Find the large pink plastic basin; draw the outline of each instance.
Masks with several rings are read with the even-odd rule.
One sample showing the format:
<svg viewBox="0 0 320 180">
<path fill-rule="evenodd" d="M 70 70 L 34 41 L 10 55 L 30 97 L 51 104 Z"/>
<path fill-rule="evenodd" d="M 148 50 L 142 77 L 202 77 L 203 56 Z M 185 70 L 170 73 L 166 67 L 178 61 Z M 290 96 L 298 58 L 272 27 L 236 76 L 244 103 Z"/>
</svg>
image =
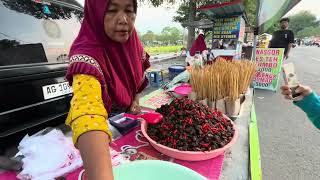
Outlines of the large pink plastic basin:
<svg viewBox="0 0 320 180">
<path fill-rule="evenodd" d="M 182 86 L 177 86 L 174 90 L 175 93 L 179 95 L 186 96 L 192 92 L 192 86 L 190 85 L 180 85 Z"/>
<path fill-rule="evenodd" d="M 238 137 L 238 132 L 236 127 L 234 123 L 228 118 L 231 122 L 235 131 L 232 139 L 228 144 L 221 148 L 210 151 L 203 152 L 201 151 L 179 151 L 179 150 L 167 147 L 156 142 L 148 136 L 147 132 L 147 128 L 148 124 L 144 119 L 141 123 L 141 130 L 143 134 L 153 147 L 158 151 L 170 157 L 177 159 L 189 161 L 199 161 L 211 159 L 216 157 L 222 154 L 233 145 L 236 141 Z"/>
</svg>

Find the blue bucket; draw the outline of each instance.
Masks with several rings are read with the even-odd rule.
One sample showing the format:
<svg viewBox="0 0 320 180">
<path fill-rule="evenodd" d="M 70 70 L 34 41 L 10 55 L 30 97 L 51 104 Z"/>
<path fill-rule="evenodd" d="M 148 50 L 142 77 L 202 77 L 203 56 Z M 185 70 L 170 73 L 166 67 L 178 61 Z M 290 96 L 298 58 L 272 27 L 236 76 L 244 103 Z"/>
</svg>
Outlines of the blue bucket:
<svg viewBox="0 0 320 180">
<path fill-rule="evenodd" d="M 173 65 L 168 68 L 169 72 L 169 79 L 171 80 L 178 75 L 186 70 L 186 67 L 182 65 Z"/>
</svg>

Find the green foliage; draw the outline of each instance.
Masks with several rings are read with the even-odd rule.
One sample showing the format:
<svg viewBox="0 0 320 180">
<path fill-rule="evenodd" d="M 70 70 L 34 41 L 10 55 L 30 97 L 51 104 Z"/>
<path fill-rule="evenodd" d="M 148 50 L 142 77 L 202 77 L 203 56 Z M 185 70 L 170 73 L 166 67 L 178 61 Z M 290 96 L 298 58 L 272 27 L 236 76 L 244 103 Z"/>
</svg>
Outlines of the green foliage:
<svg viewBox="0 0 320 180">
<path fill-rule="evenodd" d="M 190 14 L 189 2 L 185 1 L 182 3 L 176 13 L 177 13 L 177 16 L 174 16 L 173 19 L 176 22 L 183 23 L 181 24 L 185 23 L 189 21 L 189 12 Z M 255 24 L 256 20 L 256 13 L 257 1 L 255 0 L 245 0 L 244 3 L 245 8 L 248 18 L 250 24 L 253 25 Z M 217 1 L 207 0 L 203 0 L 201 1 L 197 1 L 197 7 L 198 7 L 210 4 L 218 3 L 222 3 L 232 1 L 230 0 L 223 0 Z M 198 10 L 196 13 L 195 21 L 197 21 L 201 19 L 206 19 L 211 18 L 204 14 L 200 12 Z"/>
<path fill-rule="evenodd" d="M 256 19 L 257 15 L 256 16 L 258 1 L 256 0 L 245 0 L 244 3 L 245 11 L 246 11 L 249 23 L 249 25 L 253 26 L 256 25 L 257 17 Z"/>
<path fill-rule="evenodd" d="M 308 27 L 317 27 L 319 26 L 319 22 L 317 20 L 316 16 L 309 11 L 302 11 L 290 17 L 290 29 L 295 33 L 297 33 Z"/>
<path fill-rule="evenodd" d="M 296 36 L 296 37 L 301 38 L 309 37 L 314 36 L 320 36 L 320 27 L 309 27 L 305 28 L 297 33 Z"/>
<path fill-rule="evenodd" d="M 148 43 L 152 42 L 156 40 L 156 36 L 153 32 L 149 30 L 150 31 L 146 31 L 148 32 L 144 34 L 141 36 L 141 41 L 148 44 Z"/>
<path fill-rule="evenodd" d="M 185 23 L 189 22 L 189 15 L 191 10 L 189 6 L 189 2 L 185 2 L 183 3 L 182 3 L 176 13 L 177 15 L 173 17 L 173 21 L 181 23 L 183 27 L 185 27 Z M 205 14 L 198 11 L 197 12 L 195 8 L 193 11 L 195 11 L 195 19 L 193 20 L 197 21 L 203 19 L 208 19 L 211 17 L 209 17 Z M 212 1 L 201 1 L 196 4 L 196 7 L 202 6 L 210 3 Z"/>
<path fill-rule="evenodd" d="M 264 33 L 273 34 L 273 32 L 279 29 L 279 24 L 277 23 L 278 24 L 274 24 Z"/>
<path fill-rule="evenodd" d="M 156 34 L 151 31 L 147 31 L 146 33 L 141 35 L 140 38 L 144 45 L 148 46 L 152 46 L 156 45 L 160 43 L 161 44 L 171 45 L 176 44 L 181 44 L 182 42 L 183 34 L 181 30 L 179 28 L 175 27 L 166 27 L 162 30 L 161 34 Z"/>
<path fill-rule="evenodd" d="M 188 18 L 189 6 L 188 7 L 187 3 L 184 3 L 181 5 L 180 6 L 176 13 L 178 15 L 173 17 L 173 21 L 177 22 L 182 23 L 188 22 Z"/>
<path fill-rule="evenodd" d="M 300 38 L 319 35 L 318 31 L 319 27 L 319 21 L 317 21 L 316 15 L 313 14 L 309 11 L 301 11 L 289 17 L 290 18 L 289 29 L 291 29 L 296 36 L 296 37 Z M 275 31 L 279 29 L 279 24 L 278 22 L 275 24 L 265 32 L 271 34 Z"/>
<path fill-rule="evenodd" d="M 157 54 L 170 53 L 175 52 L 179 52 L 183 46 L 181 45 L 176 45 L 174 46 L 163 46 L 149 47 L 145 47 L 145 51 L 149 53 L 151 55 Z"/>
<path fill-rule="evenodd" d="M 140 0 L 140 2 L 144 2 L 147 1 L 151 3 L 154 7 L 158 7 L 163 4 L 166 3 L 174 4 L 176 1 L 177 0 Z"/>
<path fill-rule="evenodd" d="M 185 24 L 189 22 L 197 21 L 201 19 L 209 19 L 212 17 L 209 17 L 205 14 L 198 11 L 197 10 L 198 7 L 205 5 L 219 3 L 223 3 L 233 1 L 231 0 L 199 0 L 195 1 L 187 0 L 180 0 L 181 4 L 179 8 L 176 13 L 178 14 L 172 18 L 176 22 L 182 23 L 180 24 L 185 27 Z M 244 4 L 250 24 L 254 25 L 256 21 L 256 11 L 257 1 L 255 0 L 245 0 Z M 164 3 L 169 3 L 173 4 L 177 2 L 179 0 L 140 0 L 141 2 L 145 1 L 149 1 L 153 6 L 157 7 L 163 4 Z M 189 33 L 188 38 L 188 47 L 192 45 L 191 44 L 193 40 L 195 35 L 194 32 L 194 28 L 189 27 L 188 29 Z M 164 41 L 163 40 L 164 37 L 159 37 L 156 39 Z M 191 4 L 191 2 L 196 3 L 195 6 Z"/>
<path fill-rule="evenodd" d="M 166 27 L 162 30 L 161 35 L 162 36 L 164 41 L 169 42 L 175 42 L 179 40 L 182 40 L 182 31 L 180 30 L 176 27 Z"/>
</svg>

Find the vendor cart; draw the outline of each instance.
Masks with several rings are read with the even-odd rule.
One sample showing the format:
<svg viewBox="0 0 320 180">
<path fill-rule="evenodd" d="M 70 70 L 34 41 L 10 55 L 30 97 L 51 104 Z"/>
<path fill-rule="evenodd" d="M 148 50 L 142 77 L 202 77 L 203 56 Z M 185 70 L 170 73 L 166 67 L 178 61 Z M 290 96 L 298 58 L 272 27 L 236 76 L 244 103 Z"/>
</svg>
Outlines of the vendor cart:
<svg viewBox="0 0 320 180">
<path fill-rule="evenodd" d="M 236 0 L 226 3 L 209 5 L 200 7 L 197 9 L 201 12 L 207 14 L 210 19 L 197 21 L 186 25 L 205 30 L 207 32 L 209 32 L 212 43 L 210 50 L 214 57 L 222 57 L 228 60 L 237 60 L 241 59 L 242 51 L 242 47 L 244 40 L 245 30 L 245 26 L 247 21 L 247 17 L 244 9 L 243 0 Z"/>
</svg>

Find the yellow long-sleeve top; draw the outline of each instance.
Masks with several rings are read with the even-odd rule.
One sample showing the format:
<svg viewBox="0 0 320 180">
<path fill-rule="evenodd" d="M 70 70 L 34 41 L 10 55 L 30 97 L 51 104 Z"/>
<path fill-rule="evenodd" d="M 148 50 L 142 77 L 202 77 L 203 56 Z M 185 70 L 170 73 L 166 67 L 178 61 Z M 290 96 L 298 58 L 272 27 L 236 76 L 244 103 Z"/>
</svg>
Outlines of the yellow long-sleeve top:
<svg viewBox="0 0 320 180">
<path fill-rule="evenodd" d="M 111 142 L 112 138 L 112 134 L 108 127 L 107 118 L 108 114 L 104 106 L 102 99 L 101 85 L 99 81 L 93 76 L 81 74 L 73 75 L 73 81 L 72 85 L 73 91 L 73 97 L 71 101 L 71 105 L 70 110 L 68 116 L 66 120 L 66 124 L 71 127 L 73 136 L 73 141 L 75 145 L 79 137 L 83 134 L 90 131 L 102 131 L 108 134 Z"/>
</svg>

